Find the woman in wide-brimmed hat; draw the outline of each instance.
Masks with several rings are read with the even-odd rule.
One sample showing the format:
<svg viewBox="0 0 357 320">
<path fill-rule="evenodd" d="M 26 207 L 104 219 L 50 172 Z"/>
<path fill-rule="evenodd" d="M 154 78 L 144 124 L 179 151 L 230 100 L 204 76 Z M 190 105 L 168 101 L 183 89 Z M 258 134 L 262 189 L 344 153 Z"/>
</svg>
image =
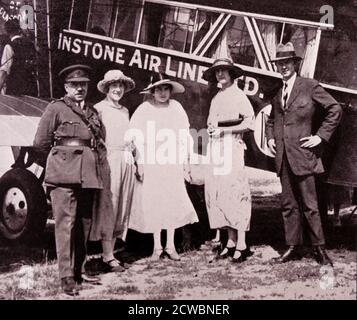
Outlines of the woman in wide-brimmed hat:
<svg viewBox="0 0 357 320">
<path fill-rule="evenodd" d="M 148 99 L 137 108 L 130 121 L 130 127 L 139 134 L 133 137 L 136 148 L 137 175 L 138 179 L 135 190 L 133 208 L 128 228 L 144 233 L 154 233 L 154 247 L 151 259 L 157 261 L 165 252 L 171 260 L 181 260 L 174 246 L 174 237 L 175 229 L 191 223 L 198 222 L 198 217 L 186 191 L 184 180 L 190 181 L 188 159 L 190 154 L 189 145 L 189 121 L 185 111 L 179 102 L 170 97 L 175 93 L 182 93 L 186 90 L 181 84 L 168 78 L 165 74 L 153 74 L 150 84 L 140 93 L 148 94 Z M 162 230 L 167 230 L 166 249 L 162 248 L 160 235 Z"/>
<path fill-rule="evenodd" d="M 210 226 L 213 229 L 228 229 L 228 240 L 225 246 L 217 256 L 218 259 L 225 258 L 231 255 L 234 262 L 243 262 L 250 253 L 245 241 L 245 232 L 249 230 L 251 213 L 251 198 L 247 175 L 244 169 L 244 152 L 246 148 L 243 140 L 243 133 L 249 130 L 253 130 L 254 112 L 249 100 L 234 80 L 243 74 L 243 70 L 233 64 L 231 60 L 225 58 L 215 60 L 212 66 L 203 73 L 203 79 L 219 85 L 220 91 L 212 98 L 207 124 L 210 137 L 208 152 L 211 158 L 211 166 L 205 180 L 205 196 Z M 219 166 L 231 164 L 230 172 L 218 173 Z M 223 155 L 224 163 L 217 163 L 222 155 L 222 150 L 224 151 Z"/>
<path fill-rule="evenodd" d="M 135 84 L 133 80 L 125 75 L 119 70 L 109 70 L 104 77 L 97 85 L 98 90 L 107 96 L 94 106 L 97 110 L 105 128 L 106 134 L 105 142 L 107 149 L 107 157 L 110 169 L 110 190 L 104 188 L 101 195 L 104 202 L 108 195 L 111 194 L 111 203 L 102 206 L 101 213 L 93 223 L 92 240 L 102 240 L 103 252 L 103 262 L 113 271 L 123 271 L 122 263 L 114 257 L 113 250 L 117 238 L 125 240 L 127 232 L 132 200 L 135 177 L 135 169 L 131 145 L 125 142 L 125 133 L 129 126 L 129 114 L 128 109 L 121 105 L 120 101 L 124 94 L 135 88 Z"/>
</svg>

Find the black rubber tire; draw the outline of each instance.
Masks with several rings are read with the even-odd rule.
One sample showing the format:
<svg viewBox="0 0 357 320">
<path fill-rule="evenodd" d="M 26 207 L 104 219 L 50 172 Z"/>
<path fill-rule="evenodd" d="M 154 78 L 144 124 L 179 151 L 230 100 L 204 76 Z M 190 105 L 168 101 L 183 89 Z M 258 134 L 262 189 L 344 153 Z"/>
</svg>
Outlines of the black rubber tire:
<svg viewBox="0 0 357 320">
<path fill-rule="evenodd" d="M 40 240 L 45 229 L 48 215 L 47 208 L 46 198 L 43 187 L 35 175 L 29 171 L 24 169 L 16 168 L 8 171 L 0 178 L 0 237 L 11 243 L 30 243 L 34 241 Z M 12 194 L 16 196 L 16 192 L 21 195 L 19 199 L 24 196 L 25 201 L 15 200 L 12 202 L 16 205 L 4 205 L 5 195 L 12 195 L 8 192 L 11 188 L 15 188 Z M 26 214 L 21 217 L 14 213 L 16 207 L 22 209 Z M 16 229 L 14 222 L 19 222 L 19 225 Z M 12 224 L 6 222 L 12 220 Z M 10 220 L 9 215 L 13 215 Z"/>
</svg>

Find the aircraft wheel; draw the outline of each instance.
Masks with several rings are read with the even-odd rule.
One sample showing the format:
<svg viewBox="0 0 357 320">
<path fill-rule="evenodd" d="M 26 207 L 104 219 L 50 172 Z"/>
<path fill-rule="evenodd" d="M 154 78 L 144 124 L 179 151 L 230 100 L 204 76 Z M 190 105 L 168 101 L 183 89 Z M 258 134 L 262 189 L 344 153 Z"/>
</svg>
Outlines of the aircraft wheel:
<svg viewBox="0 0 357 320">
<path fill-rule="evenodd" d="M 0 236 L 5 239 L 11 242 L 28 242 L 36 239 L 40 239 L 46 226 L 47 216 L 47 208 L 46 197 L 42 186 L 36 176 L 29 171 L 24 169 L 16 168 L 10 170 L 3 175 L 0 180 Z"/>
</svg>

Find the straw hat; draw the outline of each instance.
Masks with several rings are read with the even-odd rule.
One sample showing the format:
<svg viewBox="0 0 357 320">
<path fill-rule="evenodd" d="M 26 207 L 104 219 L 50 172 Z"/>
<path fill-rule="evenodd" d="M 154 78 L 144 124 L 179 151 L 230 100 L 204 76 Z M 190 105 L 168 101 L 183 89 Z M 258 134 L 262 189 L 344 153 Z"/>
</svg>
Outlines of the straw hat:
<svg viewBox="0 0 357 320">
<path fill-rule="evenodd" d="M 276 58 L 271 60 L 271 62 L 275 62 L 283 60 L 292 59 L 298 61 L 302 60 L 302 58 L 296 55 L 296 53 L 293 44 L 290 42 L 289 42 L 284 45 L 283 43 L 278 44 L 276 51 Z"/>
<path fill-rule="evenodd" d="M 244 73 L 242 69 L 234 65 L 232 61 L 230 59 L 226 58 L 220 58 L 215 60 L 210 68 L 203 72 L 203 74 L 202 78 L 207 81 L 210 82 L 217 82 L 216 75 L 216 70 L 220 69 L 224 69 L 229 70 L 229 72 L 232 78 L 232 80 L 237 78 L 241 76 Z"/>
<path fill-rule="evenodd" d="M 97 87 L 99 91 L 105 94 L 107 93 L 107 88 L 110 84 L 118 82 L 123 83 L 125 87 L 125 92 L 131 91 L 131 90 L 135 88 L 135 84 L 134 80 L 129 77 L 125 76 L 123 72 L 119 70 L 109 70 L 109 71 L 105 73 L 104 78 L 100 81 L 98 82 Z"/>
<path fill-rule="evenodd" d="M 177 82 L 170 79 L 166 74 L 162 73 L 154 73 L 152 77 L 151 78 L 150 84 L 139 93 L 144 94 L 151 93 L 151 90 L 156 87 L 162 85 L 171 85 L 172 87 L 172 93 L 183 93 L 185 90 L 184 86 Z"/>
</svg>

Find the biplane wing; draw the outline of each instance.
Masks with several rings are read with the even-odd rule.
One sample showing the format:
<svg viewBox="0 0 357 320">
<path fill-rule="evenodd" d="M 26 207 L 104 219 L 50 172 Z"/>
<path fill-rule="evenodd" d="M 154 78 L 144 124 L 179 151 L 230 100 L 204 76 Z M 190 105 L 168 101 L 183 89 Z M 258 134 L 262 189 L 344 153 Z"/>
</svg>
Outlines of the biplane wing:
<svg viewBox="0 0 357 320">
<path fill-rule="evenodd" d="M 38 123 L 48 103 L 46 100 L 28 96 L 16 96 L 0 95 L 0 146 L 31 146 L 37 129 Z"/>
</svg>

